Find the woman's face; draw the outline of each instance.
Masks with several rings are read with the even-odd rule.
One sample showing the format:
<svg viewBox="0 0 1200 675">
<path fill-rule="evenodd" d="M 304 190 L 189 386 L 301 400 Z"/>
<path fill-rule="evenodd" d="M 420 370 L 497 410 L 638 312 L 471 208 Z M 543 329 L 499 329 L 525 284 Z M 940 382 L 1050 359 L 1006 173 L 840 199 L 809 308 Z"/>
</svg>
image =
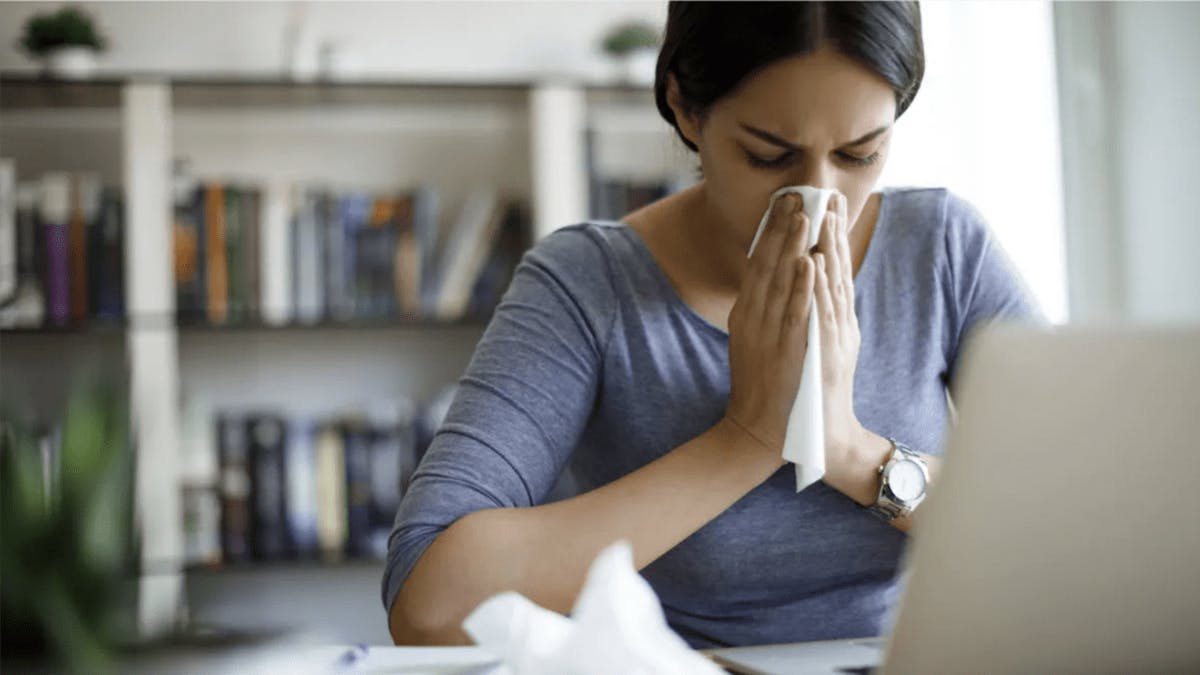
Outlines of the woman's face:
<svg viewBox="0 0 1200 675">
<path fill-rule="evenodd" d="M 772 193 L 785 185 L 807 185 L 836 189 L 847 197 L 848 223 L 854 226 L 885 163 L 895 111 L 895 95 L 889 84 L 875 73 L 826 46 L 809 55 L 780 59 L 746 78 L 736 89 L 713 105 L 703 121 L 685 116 L 669 95 L 682 131 L 699 149 L 704 175 L 704 192 L 707 212 L 719 219 L 719 225 L 748 245 Z M 671 92 L 676 91 L 672 77 Z"/>
</svg>

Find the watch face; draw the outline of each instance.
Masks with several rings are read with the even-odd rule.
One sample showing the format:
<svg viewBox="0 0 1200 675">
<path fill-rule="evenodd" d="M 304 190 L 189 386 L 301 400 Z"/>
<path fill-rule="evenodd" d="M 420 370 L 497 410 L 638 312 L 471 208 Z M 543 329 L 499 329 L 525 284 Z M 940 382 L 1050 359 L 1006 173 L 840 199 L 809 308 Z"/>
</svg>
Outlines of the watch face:
<svg viewBox="0 0 1200 675">
<path fill-rule="evenodd" d="M 888 486 L 898 499 L 907 502 L 915 500 L 922 495 L 926 487 L 924 474 L 916 463 L 909 461 L 901 461 L 894 465 L 888 473 Z"/>
</svg>

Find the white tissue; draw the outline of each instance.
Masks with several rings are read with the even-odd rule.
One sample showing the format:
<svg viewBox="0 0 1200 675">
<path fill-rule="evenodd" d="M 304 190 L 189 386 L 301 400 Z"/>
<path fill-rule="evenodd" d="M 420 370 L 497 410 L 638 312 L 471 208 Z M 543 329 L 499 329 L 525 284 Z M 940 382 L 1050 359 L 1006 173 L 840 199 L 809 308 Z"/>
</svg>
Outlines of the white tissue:
<svg viewBox="0 0 1200 675">
<path fill-rule="evenodd" d="M 814 294 L 809 321 L 807 346 L 799 388 L 789 416 L 782 454 L 782 458 L 795 464 L 797 493 L 821 479 L 825 472 L 825 452 L 821 379 L 821 350 L 818 319 Z M 787 186 L 772 194 L 751 245 L 748 257 L 752 254 L 768 222 L 772 208 L 777 198 L 789 193 L 799 194 L 803 200 L 803 207 L 810 224 L 808 248 L 816 246 L 830 197 L 836 191 L 808 186 Z"/>
<path fill-rule="evenodd" d="M 503 660 L 506 671 L 518 675 L 638 673 L 643 674 L 693 673 L 718 675 L 723 671 L 705 657 L 694 651 L 667 626 L 660 604 L 653 590 L 634 568 L 631 547 L 627 541 L 619 541 L 601 552 L 590 568 L 585 584 L 569 618 L 540 607 L 515 592 L 502 593 L 483 602 L 464 621 L 463 628 L 477 643 Z"/>
</svg>

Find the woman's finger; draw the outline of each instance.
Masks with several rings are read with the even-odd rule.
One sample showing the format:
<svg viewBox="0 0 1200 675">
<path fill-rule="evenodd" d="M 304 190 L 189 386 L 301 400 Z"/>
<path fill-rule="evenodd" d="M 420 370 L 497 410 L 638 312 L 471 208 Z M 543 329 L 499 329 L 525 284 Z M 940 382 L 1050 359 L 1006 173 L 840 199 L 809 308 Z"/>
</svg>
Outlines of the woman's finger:
<svg viewBox="0 0 1200 675">
<path fill-rule="evenodd" d="M 796 278 L 781 323 L 780 335 L 781 345 L 789 358 L 802 356 L 807 347 L 808 326 L 813 304 L 813 295 L 815 279 L 815 268 L 812 258 L 806 254 L 800 258 L 796 266 Z"/>
<path fill-rule="evenodd" d="M 825 215 L 819 243 L 820 249 L 825 255 L 824 259 L 832 306 L 835 318 L 839 322 L 843 321 L 845 316 L 842 287 L 843 277 L 842 269 L 844 262 L 842 258 L 838 244 L 838 224 L 835 211 L 828 211 Z"/>
<path fill-rule="evenodd" d="M 769 286 L 764 308 L 762 329 L 769 335 L 778 335 L 780 331 L 780 324 L 786 311 L 789 299 L 793 291 L 800 259 L 807 256 L 807 243 L 808 221 L 802 210 L 792 215 L 794 221 L 790 228 L 790 232 L 781 250 L 774 274 L 773 283 Z"/>
<path fill-rule="evenodd" d="M 832 346 L 838 344 L 838 325 L 829 285 L 828 270 L 828 256 L 823 253 L 817 253 L 812 256 L 816 264 L 814 290 L 819 321 L 822 346 Z"/>
<path fill-rule="evenodd" d="M 748 293 L 747 310 L 750 316 L 761 318 L 770 294 L 776 268 L 781 250 L 790 232 L 795 213 L 800 212 L 802 208 L 799 196 L 790 194 L 777 199 L 772 208 L 767 225 L 751 256 L 748 273 L 743 282 L 742 294 Z"/>
</svg>

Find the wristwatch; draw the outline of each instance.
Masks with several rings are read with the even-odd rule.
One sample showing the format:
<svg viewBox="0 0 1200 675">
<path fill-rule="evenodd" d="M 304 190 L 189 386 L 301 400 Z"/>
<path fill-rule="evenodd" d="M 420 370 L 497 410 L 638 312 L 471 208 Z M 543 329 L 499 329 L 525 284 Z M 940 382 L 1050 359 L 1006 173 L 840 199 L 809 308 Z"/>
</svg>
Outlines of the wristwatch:
<svg viewBox="0 0 1200 675">
<path fill-rule="evenodd" d="M 881 479 L 880 489 L 875 503 L 868 507 L 869 511 L 889 522 L 897 518 L 910 514 L 925 497 L 930 474 L 927 465 L 920 455 L 894 439 L 889 437 L 893 450 L 887 462 L 878 469 Z"/>
</svg>

